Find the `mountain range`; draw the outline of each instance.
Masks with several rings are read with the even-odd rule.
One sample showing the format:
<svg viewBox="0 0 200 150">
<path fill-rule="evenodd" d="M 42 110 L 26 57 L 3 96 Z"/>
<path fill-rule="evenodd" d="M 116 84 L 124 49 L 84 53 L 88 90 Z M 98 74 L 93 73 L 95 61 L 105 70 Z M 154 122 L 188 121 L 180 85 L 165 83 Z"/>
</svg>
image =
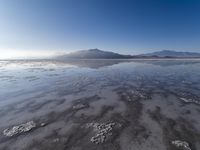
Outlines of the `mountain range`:
<svg viewBox="0 0 200 150">
<path fill-rule="evenodd" d="M 181 52 L 170 50 L 164 50 L 155 52 L 152 53 L 142 54 L 142 56 L 150 56 L 165 57 L 200 57 L 200 53 L 192 52 Z"/>
<path fill-rule="evenodd" d="M 142 58 L 200 58 L 200 53 L 190 52 L 181 52 L 170 50 L 164 50 L 151 53 L 136 55 L 125 55 L 112 52 L 108 51 L 105 51 L 97 49 L 91 49 L 87 50 L 82 50 L 74 52 L 68 54 L 64 54 L 62 55 L 56 56 L 56 59 L 62 59 L 60 60 L 71 59 L 125 59 Z"/>
<path fill-rule="evenodd" d="M 104 59 L 102 58 L 106 59 L 110 59 L 117 58 L 115 59 L 126 58 L 131 58 L 134 56 L 128 55 L 124 55 L 108 51 L 105 51 L 97 49 L 90 49 L 88 50 L 82 50 L 78 51 L 63 55 L 57 56 L 57 58 L 62 59 L 72 58 L 73 59 Z"/>
</svg>

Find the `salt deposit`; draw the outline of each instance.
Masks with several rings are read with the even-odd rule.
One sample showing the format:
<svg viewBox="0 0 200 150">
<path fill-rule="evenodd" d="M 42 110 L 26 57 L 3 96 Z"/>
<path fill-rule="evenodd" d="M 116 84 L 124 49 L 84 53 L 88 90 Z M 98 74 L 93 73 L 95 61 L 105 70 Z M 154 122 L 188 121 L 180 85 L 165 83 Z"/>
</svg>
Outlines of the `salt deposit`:
<svg viewBox="0 0 200 150">
<path fill-rule="evenodd" d="M 172 144 L 179 148 L 182 148 L 184 150 L 191 150 L 191 148 L 190 148 L 188 143 L 186 141 L 174 140 L 176 141 L 172 141 Z"/>
<path fill-rule="evenodd" d="M 27 132 L 36 127 L 36 123 L 34 121 L 30 121 L 28 122 L 17 126 L 13 126 L 13 127 L 9 129 L 9 128 L 4 130 L 3 133 L 5 136 L 11 137 L 18 134 L 22 133 Z"/>
</svg>

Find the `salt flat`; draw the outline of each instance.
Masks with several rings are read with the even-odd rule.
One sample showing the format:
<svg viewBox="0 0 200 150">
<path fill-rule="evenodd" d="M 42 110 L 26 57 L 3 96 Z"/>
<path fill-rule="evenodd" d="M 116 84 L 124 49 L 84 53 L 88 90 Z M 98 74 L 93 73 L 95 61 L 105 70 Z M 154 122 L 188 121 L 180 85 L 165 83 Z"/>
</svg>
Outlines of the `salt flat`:
<svg viewBox="0 0 200 150">
<path fill-rule="evenodd" d="M 0 61 L 0 136 L 0 149 L 5 150 L 48 150 L 66 150 L 129 150 L 200 150 L 200 60 L 196 59 L 182 60 L 98 60 L 79 60 L 64 61 L 42 60 Z"/>
</svg>

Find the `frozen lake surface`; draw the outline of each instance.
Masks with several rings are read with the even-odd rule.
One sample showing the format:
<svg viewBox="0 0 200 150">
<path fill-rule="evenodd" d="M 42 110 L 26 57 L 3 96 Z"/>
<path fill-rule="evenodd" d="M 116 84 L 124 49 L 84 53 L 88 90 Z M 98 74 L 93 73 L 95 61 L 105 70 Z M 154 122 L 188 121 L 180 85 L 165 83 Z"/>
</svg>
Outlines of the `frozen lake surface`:
<svg viewBox="0 0 200 150">
<path fill-rule="evenodd" d="M 92 60 L 50 61 L 44 60 L 10 61 L 0 61 L 0 150 L 200 150 L 200 60 L 196 59 L 189 59 L 187 60 Z"/>
</svg>

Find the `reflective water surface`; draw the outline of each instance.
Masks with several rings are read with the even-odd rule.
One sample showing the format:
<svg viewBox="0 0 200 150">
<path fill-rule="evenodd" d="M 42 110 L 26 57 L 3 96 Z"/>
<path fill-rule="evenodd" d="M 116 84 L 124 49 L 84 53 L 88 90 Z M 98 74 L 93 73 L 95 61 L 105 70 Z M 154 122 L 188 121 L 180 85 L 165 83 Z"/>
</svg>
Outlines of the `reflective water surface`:
<svg viewBox="0 0 200 150">
<path fill-rule="evenodd" d="M 5 150 L 44 150 L 53 150 L 57 149 L 62 150 L 124 150 L 199 150 L 200 148 L 200 60 L 196 59 L 187 60 L 86 60 L 54 61 L 47 60 L 7 61 L 0 61 L 0 149 Z"/>
</svg>

